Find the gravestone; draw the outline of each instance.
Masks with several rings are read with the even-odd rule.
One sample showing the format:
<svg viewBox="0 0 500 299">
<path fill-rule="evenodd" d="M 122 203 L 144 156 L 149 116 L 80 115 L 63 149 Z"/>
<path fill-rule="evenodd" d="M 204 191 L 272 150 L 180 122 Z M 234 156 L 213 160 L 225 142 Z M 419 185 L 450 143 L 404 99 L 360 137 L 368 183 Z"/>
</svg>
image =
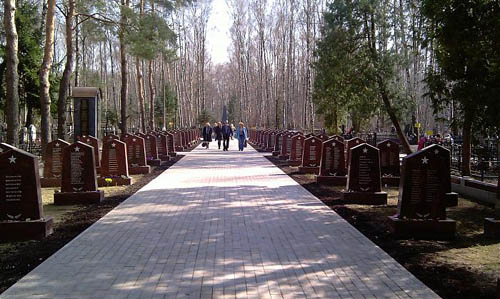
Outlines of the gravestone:
<svg viewBox="0 0 500 299">
<path fill-rule="evenodd" d="M 41 192 L 38 163 L 37 157 L 16 148 L 8 148 L 2 143 L 0 158 L 0 241 L 18 241 L 44 238 L 51 234 L 53 230 L 53 217 L 43 217 L 43 212 Z"/>
<path fill-rule="evenodd" d="M 276 134 L 276 131 L 271 131 L 268 136 L 268 138 L 266 146 L 266 151 L 268 152 L 272 152 L 274 148 L 274 142 Z"/>
<path fill-rule="evenodd" d="M 91 204 L 101 202 L 104 198 L 104 192 L 97 189 L 97 180 L 95 162 L 94 147 L 78 141 L 68 146 L 63 151 L 62 179 L 61 192 L 54 192 L 54 205 Z"/>
<path fill-rule="evenodd" d="M 319 137 L 314 136 L 304 139 L 304 147 L 301 166 L 299 168 L 299 173 L 312 174 L 319 175 L 319 170 L 321 158 L 321 153 L 322 141 Z"/>
<path fill-rule="evenodd" d="M 96 170 L 98 174 L 100 171 L 100 164 L 99 147 L 99 143 L 98 139 L 92 136 L 88 136 L 84 135 L 86 136 L 81 136 L 77 138 L 78 140 L 79 141 L 88 145 L 92 146 L 94 149 L 94 154 L 96 166 Z"/>
<path fill-rule="evenodd" d="M 129 172 L 131 175 L 142 174 L 147 174 L 151 172 L 151 168 L 147 165 L 146 158 L 146 152 L 144 139 L 138 136 L 133 135 L 129 134 L 125 134 L 122 136 L 122 140 L 127 146 L 127 157 Z"/>
<path fill-rule="evenodd" d="M 450 239 L 455 237 L 456 225 L 455 221 L 447 218 L 446 213 L 446 209 L 447 193 L 449 193 L 450 176 L 450 153 L 447 149 L 437 145 L 433 145 L 405 157 L 402 165 L 400 186 L 398 202 L 398 215 L 388 217 L 389 230 L 397 237 L 406 237 L 428 239 Z"/>
<path fill-rule="evenodd" d="M 281 152 L 281 148 L 283 137 L 285 133 L 286 132 L 281 132 L 276 134 L 274 146 L 272 154 L 273 156 L 278 157 Z"/>
<path fill-rule="evenodd" d="M 144 138 L 145 141 L 146 155 L 147 164 L 153 166 L 161 166 L 162 162 L 159 158 L 159 153 L 157 145 L 157 142 L 158 138 L 154 135 L 150 134 L 146 134 Z"/>
<path fill-rule="evenodd" d="M 120 137 L 117 135 L 113 134 L 109 134 L 103 137 L 103 144 L 108 142 L 112 140 L 120 140 Z"/>
<path fill-rule="evenodd" d="M 288 132 L 282 136 L 281 141 L 281 146 L 280 144 L 281 151 L 279 157 L 279 159 L 283 160 L 287 160 L 289 158 L 289 154 L 291 150 L 291 138 L 292 136 L 290 132 Z"/>
<path fill-rule="evenodd" d="M 17 149 L 17 148 L 6 143 L 0 143 L 0 154 L 2 154 L 2 153 L 12 149 Z"/>
<path fill-rule="evenodd" d="M 486 218 L 484 224 L 484 233 L 487 238 L 494 239 L 500 239 L 500 176 L 499 176 L 497 184 L 496 201 L 495 210 L 495 214 L 493 218 Z"/>
<path fill-rule="evenodd" d="M 43 178 L 40 179 L 41 185 L 43 188 L 48 187 L 60 187 L 61 185 L 62 170 L 63 156 L 63 149 L 71 144 L 61 139 L 57 139 L 47 144 L 43 157 L 44 164 L 43 173 Z"/>
<path fill-rule="evenodd" d="M 323 142 L 328 140 L 329 138 L 329 136 L 325 134 L 322 133 L 322 134 L 317 135 L 316 137 L 320 138 L 322 141 Z"/>
<path fill-rule="evenodd" d="M 333 139 L 337 141 L 339 141 L 345 144 L 345 141 L 343 137 L 338 135 L 333 135 L 335 136 L 332 136 L 328 139 Z"/>
<path fill-rule="evenodd" d="M 118 140 L 110 140 L 104 144 L 103 143 L 101 170 L 100 176 L 97 181 L 98 181 L 98 187 L 111 186 L 132 185 L 132 179 L 129 175 L 126 144 Z"/>
<path fill-rule="evenodd" d="M 330 185 L 337 186 L 345 186 L 347 182 L 347 172 L 345 164 L 345 154 L 344 150 L 345 146 L 344 143 L 333 138 L 330 139 L 322 143 L 321 159 L 320 166 L 320 173 L 316 179 L 317 183 Z"/>
<path fill-rule="evenodd" d="M 400 166 L 399 155 L 400 153 L 399 144 L 393 141 L 388 139 L 377 144 L 377 147 L 380 151 L 380 159 L 382 178 L 382 183 L 391 186 L 399 186 L 400 176 Z"/>
<path fill-rule="evenodd" d="M 165 162 L 170 160 L 168 150 L 168 146 L 167 141 L 168 143 L 168 137 L 164 134 L 160 132 L 156 132 L 154 133 L 150 133 L 153 134 L 156 138 L 156 145 L 158 153 L 158 156 L 161 161 L 165 161 Z"/>
<path fill-rule="evenodd" d="M 381 178 L 379 154 L 379 149 L 370 145 L 365 143 L 354 147 L 350 150 L 348 168 L 348 176 L 346 190 L 341 193 L 341 199 L 347 203 L 357 204 L 378 205 L 383 205 L 387 204 L 387 193 L 381 191 Z"/>
<path fill-rule="evenodd" d="M 167 143 L 169 156 L 174 157 L 178 154 L 176 154 L 175 145 L 175 139 L 174 134 L 173 134 L 169 132 L 166 133 L 167 139 Z"/>
<path fill-rule="evenodd" d="M 182 135 L 180 131 L 174 131 L 173 134 L 174 136 L 175 150 L 179 152 L 183 151 L 185 149 L 182 144 Z"/>
<path fill-rule="evenodd" d="M 291 148 L 290 157 L 288 161 L 288 165 L 291 166 L 300 166 L 302 158 L 303 148 L 305 138 L 302 134 L 297 134 L 291 138 L 291 144 L 292 142 Z"/>
<path fill-rule="evenodd" d="M 101 92 L 99 88 L 91 87 L 73 87 L 72 94 L 74 109 L 73 119 L 75 142 L 78 136 L 99 136 L 99 105 Z"/>
<path fill-rule="evenodd" d="M 346 144 L 346 162 L 349 166 L 350 150 L 351 149 L 361 144 L 367 143 L 365 141 L 360 138 L 356 137 L 343 142 Z"/>
</svg>

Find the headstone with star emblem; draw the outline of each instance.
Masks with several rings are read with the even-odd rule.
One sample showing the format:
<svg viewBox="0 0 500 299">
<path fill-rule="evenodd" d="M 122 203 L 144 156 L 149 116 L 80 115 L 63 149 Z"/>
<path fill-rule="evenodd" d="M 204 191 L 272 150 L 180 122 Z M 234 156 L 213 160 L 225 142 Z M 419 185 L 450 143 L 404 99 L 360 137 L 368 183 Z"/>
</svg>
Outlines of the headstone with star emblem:
<svg viewBox="0 0 500 299">
<path fill-rule="evenodd" d="M 291 139 L 294 135 L 290 132 L 286 132 L 288 133 L 284 135 L 282 139 L 281 153 L 280 154 L 279 159 L 286 160 L 288 160 L 290 155 L 292 142 L 291 143 Z"/>
<path fill-rule="evenodd" d="M 156 138 L 156 142 L 158 154 L 158 156 L 161 161 L 165 161 L 165 162 L 170 160 L 168 149 L 168 136 L 160 132 L 153 132 L 149 134 L 153 134 Z"/>
<path fill-rule="evenodd" d="M 0 143 L 0 154 L 2 154 L 2 153 L 12 149 L 17 149 L 17 148 L 6 143 Z"/>
<path fill-rule="evenodd" d="M 334 139 L 341 142 L 345 144 L 345 141 L 343 137 L 338 135 L 334 135 L 334 136 L 329 137 L 329 139 Z"/>
<path fill-rule="evenodd" d="M 13 147 L 2 144 L 0 147 L 2 150 L 0 154 L 0 241 L 16 241 L 36 239 L 41 239 L 51 234 L 53 230 L 53 221 L 52 217 L 44 217 L 43 212 L 40 181 L 37 157 L 28 153 Z"/>
<path fill-rule="evenodd" d="M 133 135 L 129 134 L 124 134 L 122 137 L 122 141 L 126 143 L 127 147 L 127 156 L 129 171 L 130 175 L 141 174 L 147 174 L 151 172 L 151 168 L 147 165 L 146 158 L 146 152 L 144 139 L 138 136 Z"/>
<path fill-rule="evenodd" d="M 78 141 L 68 146 L 63 150 L 62 180 L 61 191 L 54 194 L 54 205 L 91 204 L 101 202 L 104 198 L 104 192 L 97 189 L 97 178 L 95 164 L 95 156 L 93 147 L 83 142 Z"/>
<path fill-rule="evenodd" d="M 494 239 L 500 239 L 500 175 L 498 178 L 497 184 L 496 201 L 495 210 L 495 214 L 493 218 L 486 218 L 484 224 L 484 233 L 487 238 Z M 499 286 L 498 290 L 500 296 L 500 279 L 499 282 Z M 500 170 L 500 165 L 499 167 L 499 172 Z"/>
<path fill-rule="evenodd" d="M 302 158 L 303 148 L 305 137 L 301 134 L 297 134 L 291 138 L 291 144 L 292 142 L 291 148 L 290 157 L 288 161 L 288 165 L 291 166 L 300 166 Z"/>
<path fill-rule="evenodd" d="M 347 172 L 345 164 L 345 155 L 344 150 L 345 146 L 343 142 L 330 138 L 330 139 L 322 143 L 321 159 L 320 166 L 320 173 L 316 179 L 317 183 L 330 185 L 337 186 L 345 186 L 347 182 Z"/>
<path fill-rule="evenodd" d="M 180 152 L 181 152 L 185 149 L 182 144 L 182 134 L 181 132 L 176 130 L 177 131 L 173 131 L 175 147 L 175 151 Z"/>
<path fill-rule="evenodd" d="M 347 203 L 358 204 L 379 205 L 383 205 L 387 204 L 387 193 L 381 191 L 381 178 L 379 154 L 379 150 L 377 148 L 365 143 L 360 144 L 360 145 L 353 147 L 350 151 L 348 167 L 348 176 L 346 190 L 341 193 L 341 199 Z"/>
<path fill-rule="evenodd" d="M 105 136 L 104 135 L 102 142 L 104 143 L 102 144 L 109 142 L 107 141 L 116 140 L 120 140 L 120 137 L 117 135 L 113 134 L 109 134 Z"/>
<path fill-rule="evenodd" d="M 329 138 L 329 136 L 323 133 L 322 134 L 318 134 L 316 137 L 320 138 L 322 141 L 323 142 L 328 140 Z"/>
<path fill-rule="evenodd" d="M 387 139 L 377 144 L 377 147 L 380 151 L 380 159 L 382 178 L 382 183 L 391 186 L 399 186 L 400 172 L 400 166 L 399 155 L 400 151 L 399 144 L 391 140 Z"/>
<path fill-rule="evenodd" d="M 175 141 L 175 137 L 173 133 L 169 132 L 168 131 L 165 135 L 167 136 L 167 140 L 168 152 L 169 156 L 174 157 L 177 155 L 176 152 Z"/>
<path fill-rule="evenodd" d="M 299 173 L 315 174 L 317 175 L 319 174 L 319 170 L 321 158 L 321 154 L 322 140 L 318 137 L 312 136 L 305 139 L 304 142 L 304 150 L 303 150 L 301 166 L 299 168 Z"/>
<path fill-rule="evenodd" d="M 80 142 L 84 143 L 93 147 L 94 151 L 96 169 L 97 173 L 99 173 L 101 164 L 100 160 L 99 149 L 99 140 L 96 138 L 92 136 L 88 135 L 84 135 L 77 138 Z"/>
<path fill-rule="evenodd" d="M 63 149 L 71 144 L 61 139 L 57 139 L 47 144 L 43 157 L 44 164 L 43 171 L 43 178 L 40 179 L 41 185 L 43 188 L 48 187 L 61 187 L 62 170 L 63 156 Z"/>
<path fill-rule="evenodd" d="M 358 145 L 366 143 L 363 139 L 356 137 L 355 137 L 344 142 L 346 146 L 346 152 L 345 150 L 346 156 L 346 164 L 349 165 L 350 151 L 352 148 L 358 146 Z"/>
<path fill-rule="evenodd" d="M 132 179 L 129 175 L 127 156 L 127 148 L 125 143 L 118 140 L 110 140 L 103 145 L 101 172 L 98 181 L 98 186 L 109 186 L 132 185 Z"/>
<path fill-rule="evenodd" d="M 147 164 L 153 166 L 161 166 L 162 162 L 159 158 L 159 151 L 157 145 L 157 139 L 158 139 L 155 135 L 151 134 L 144 134 L 143 138 L 145 142 L 146 156 Z"/>
<path fill-rule="evenodd" d="M 276 157 L 278 157 L 281 151 L 281 149 L 283 137 L 286 133 L 284 132 L 278 132 L 280 133 L 276 134 L 275 141 L 274 143 L 272 155 Z"/>
<path fill-rule="evenodd" d="M 454 220 L 448 219 L 446 214 L 447 196 L 450 196 L 450 152 L 445 148 L 438 145 L 432 145 L 405 157 L 402 164 L 400 186 L 398 202 L 398 214 L 394 216 L 390 216 L 388 222 L 391 232 L 398 237 L 412 237 L 426 239 L 449 239 L 454 237 L 456 228 L 456 224 Z"/>
</svg>

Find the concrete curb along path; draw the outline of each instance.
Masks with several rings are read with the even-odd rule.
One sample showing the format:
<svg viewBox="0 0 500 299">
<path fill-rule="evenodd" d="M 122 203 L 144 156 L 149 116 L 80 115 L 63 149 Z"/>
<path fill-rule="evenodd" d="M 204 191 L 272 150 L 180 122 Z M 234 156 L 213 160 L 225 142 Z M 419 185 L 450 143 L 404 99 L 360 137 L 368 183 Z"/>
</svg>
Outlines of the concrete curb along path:
<svg viewBox="0 0 500 299">
<path fill-rule="evenodd" d="M 81 234 L 2 294 L 0 298 L 432 298 L 439 297 L 388 255 L 260 154 L 249 147 L 245 152 L 238 152 L 233 140 L 229 152 L 218 151 L 214 142 L 209 150 L 199 147 L 159 176 Z"/>
</svg>

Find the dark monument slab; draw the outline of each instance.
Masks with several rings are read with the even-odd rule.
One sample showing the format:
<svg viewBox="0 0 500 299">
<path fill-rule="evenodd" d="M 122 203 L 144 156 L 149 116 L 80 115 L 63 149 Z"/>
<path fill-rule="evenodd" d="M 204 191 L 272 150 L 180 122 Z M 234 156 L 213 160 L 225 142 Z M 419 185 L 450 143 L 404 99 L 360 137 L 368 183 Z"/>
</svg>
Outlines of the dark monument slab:
<svg viewBox="0 0 500 299">
<path fill-rule="evenodd" d="M 492 218 L 486 218 L 484 224 L 484 233 L 487 238 L 494 239 L 500 239 L 500 176 L 499 176 L 497 184 L 497 192 L 495 210 L 495 216 Z"/>
<path fill-rule="evenodd" d="M 52 233 L 53 229 L 53 217 L 43 217 L 43 212 L 41 192 L 38 163 L 37 157 L 21 150 L 2 144 L 0 156 L 0 241 L 18 241 L 36 239 L 43 239 Z"/>
<path fill-rule="evenodd" d="M 301 166 L 299 168 L 299 173 L 315 174 L 317 175 L 319 174 L 319 170 L 321 158 L 321 153 L 322 141 L 319 137 L 313 136 L 304 140 L 304 147 Z"/>
<path fill-rule="evenodd" d="M 153 134 L 156 138 L 156 145 L 158 153 L 158 156 L 161 161 L 169 161 L 170 159 L 168 151 L 168 136 L 160 132 L 156 132 L 154 133 L 150 133 Z"/>
<path fill-rule="evenodd" d="M 400 151 L 399 144 L 393 141 L 388 139 L 377 144 L 377 148 L 379 149 L 380 153 L 380 159 L 382 178 L 382 183 L 391 186 L 399 186 L 400 176 L 400 162 L 399 157 Z"/>
<path fill-rule="evenodd" d="M 454 238 L 456 227 L 455 221 L 447 218 L 446 214 L 447 198 L 450 188 L 450 153 L 447 149 L 437 145 L 433 145 L 423 149 L 404 158 L 401 170 L 401 177 L 398 204 L 398 215 L 388 217 L 389 230 L 397 237 L 405 237 L 428 239 L 449 239 Z"/>
<path fill-rule="evenodd" d="M 275 137 L 275 141 L 273 150 L 272 155 L 276 157 L 278 157 L 281 151 L 282 141 L 283 141 L 283 137 L 285 134 L 285 132 L 279 132 L 281 133 L 277 133 Z"/>
<path fill-rule="evenodd" d="M 294 135 L 293 133 L 289 132 L 287 134 L 283 136 L 282 140 L 281 153 L 279 157 L 279 159 L 286 160 L 288 160 L 290 155 L 292 143 L 291 139 Z"/>
<path fill-rule="evenodd" d="M 291 148 L 290 157 L 288 161 L 288 165 L 291 166 L 300 166 L 302 158 L 305 137 L 299 133 L 291 138 L 291 144 L 292 142 Z"/>
<path fill-rule="evenodd" d="M 63 156 L 63 149 L 71 144 L 61 139 L 57 139 L 47 144 L 43 157 L 44 164 L 43 173 L 43 178 L 40 179 L 41 185 L 43 188 L 48 187 L 60 187 L 61 185 L 62 170 Z"/>
<path fill-rule="evenodd" d="M 74 87 L 72 91 L 72 95 L 74 107 L 74 112 L 73 117 L 75 141 L 77 136 L 99 136 L 99 104 L 101 92 L 99 88 L 91 87 Z"/>
<path fill-rule="evenodd" d="M 350 150 L 351 149 L 361 144 L 367 143 L 365 141 L 360 138 L 356 137 L 343 142 L 346 144 L 346 162 L 349 166 Z"/>
<path fill-rule="evenodd" d="M 145 143 L 144 139 L 138 136 L 133 135 L 129 134 L 125 134 L 122 136 L 122 140 L 127 146 L 127 156 L 129 171 L 130 175 L 141 174 L 147 174 L 151 172 L 151 168 L 147 165 L 146 158 L 146 154 Z"/>
<path fill-rule="evenodd" d="M 61 192 L 54 192 L 54 205 L 91 204 L 101 202 L 104 198 L 104 192 L 97 189 L 97 180 L 95 162 L 94 147 L 78 141 L 73 144 L 66 147 L 63 152 L 62 179 Z"/>
<path fill-rule="evenodd" d="M 320 173 L 316 179 L 317 183 L 330 185 L 337 186 L 345 186 L 347 182 L 347 172 L 345 162 L 345 153 L 344 151 L 345 147 L 344 143 L 333 138 L 330 139 L 322 143 L 321 159 L 320 166 Z"/>
<path fill-rule="evenodd" d="M 182 135 L 180 131 L 173 131 L 175 147 L 175 151 L 180 152 L 184 151 L 185 149 L 182 144 Z"/>
<path fill-rule="evenodd" d="M 96 170 L 98 174 L 100 170 L 100 165 L 99 146 L 99 140 L 96 138 L 92 136 L 89 136 L 86 135 L 76 138 L 81 142 L 91 146 L 94 148 L 94 151 Z"/>
<path fill-rule="evenodd" d="M 347 203 L 375 205 L 383 205 L 387 204 L 387 193 L 381 191 L 381 178 L 379 154 L 379 149 L 370 145 L 365 143 L 354 147 L 350 150 L 347 185 L 346 190 L 341 193 L 341 199 Z"/>
<path fill-rule="evenodd" d="M 132 178 L 129 176 L 126 144 L 118 140 L 110 140 L 103 145 L 102 154 L 102 160 L 100 177 L 98 179 L 98 186 L 102 187 L 105 186 L 111 186 L 132 185 Z"/>
<path fill-rule="evenodd" d="M 143 137 L 145 141 L 146 155 L 147 164 L 153 166 L 161 166 L 162 162 L 159 158 L 159 151 L 157 145 L 158 139 L 155 135 L 151 134 L 148 134 Z"/>
<path fill-rule="evenodd" d="M 175 138 L 173 133 L 168 132 L 165 134 L 167 137 L 167 143 L 169 156 L 174 157 L 177 155 L 176 152 L 175 142 Z"/>
<path fill-rule="evenodd" d="M 274 143 L 277 132 L 275 131 L 271 131 L 268 136 L 268 138 L 266 146 L 266 151 L 271 152 L 273 151 L 274 147 Z"/>
</svg>

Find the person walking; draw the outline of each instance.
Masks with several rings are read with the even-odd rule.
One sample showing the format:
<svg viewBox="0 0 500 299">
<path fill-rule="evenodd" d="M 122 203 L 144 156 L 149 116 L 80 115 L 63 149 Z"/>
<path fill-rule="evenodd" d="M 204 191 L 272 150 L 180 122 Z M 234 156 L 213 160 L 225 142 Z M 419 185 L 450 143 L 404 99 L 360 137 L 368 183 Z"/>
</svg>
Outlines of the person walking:
<svg viewBox="0 0 500 299">
<path fill-rule="evenodd" d="M 215 138 L 215 139 L 218 143 L 218 147 L 219 151 L 221 149 L 222 133 L 222 123 L 218 121 L 217 126 L 214 127 L 213 130 Z"/>
<path fill-rule="evenodd" d="M 233 131 L 227 120 L 224 125 L 222 127 L 223 145 L 223 149 L 224 151 L 228 151 L 229 145 L 229 141 L 230 139 L 233 135 Z"/>
<path fill-rule="evenodd" d="M 240 122 L 238 127 L 236 130 L 236 137 L 238 140 L 239 147 L 239 151 L 243 151 L 246 146 L 246 143 L 248 136 L 247 128 L 245 127 L 243 122 Z"/>
<path fill-rule="evenodd" d="M 210 127 L 210 123 L 207 122 L 202 132 L 204 141 L 204 145 L 208 150 L 209 146 L 209 145 L 212 140 L 212 135 L 213 131 L 211 125 Z"/>
</svg>

